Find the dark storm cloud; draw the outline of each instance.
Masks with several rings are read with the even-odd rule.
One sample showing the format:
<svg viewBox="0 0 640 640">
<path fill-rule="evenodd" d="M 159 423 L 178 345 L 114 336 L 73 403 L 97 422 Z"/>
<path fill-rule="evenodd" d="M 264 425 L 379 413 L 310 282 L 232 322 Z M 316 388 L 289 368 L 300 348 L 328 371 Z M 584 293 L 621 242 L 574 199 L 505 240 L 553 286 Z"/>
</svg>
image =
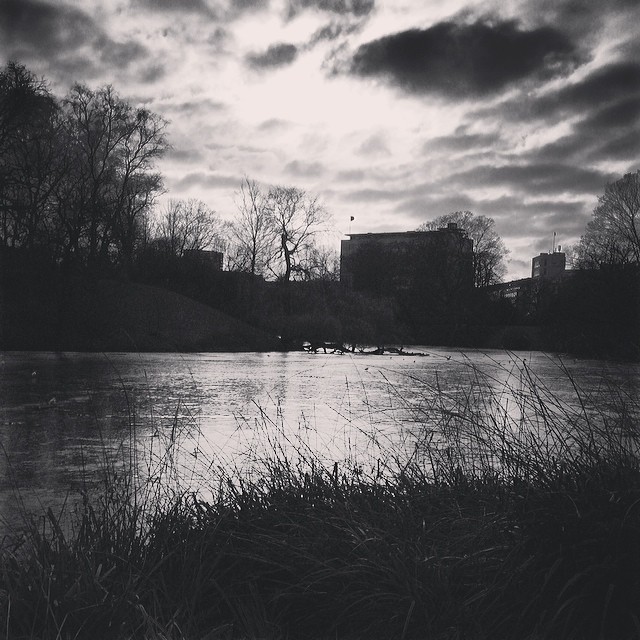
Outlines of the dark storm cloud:
<svg viewBox="0 0 640 640">
<path fill-rule="evenodd" d="M 640 156 L 640 131 L 636 130 L 633 135 L 629 135 L 625 134 L 608 141 L 593 150 L 593 155 L 597 158 L 613 158 L 623 160 L 634 161 L 637 168 Z M 634 169 L 630 165 L 629 170 Z"/>
<path fill-rule="evenodd" d="M 522 198 L 513 196 L 502 196 L 498 198 L 475 198 L 463 193 L 451 193 L 452 189 L 444 192 L 435 194 L 429 191 L 419 194 L 415 194 L 397 204 L 397 212 L 411 215 L 415 227 L 426 221 L 430 221 L 441 215 L 460 210 L 469 210 L 478 215 L 484 215 L 494 219 L 503 239 L 513 238 L 517 239 L 522 237 L 523 229 L 523 220 L 527 220 L 527 224 L 535 236 L 546 237 L 556 230 L 560 238 L 578 236 L 583 233 L 585 224 L 588 219 L 590 206 L 588 199 L 571 201 L 545 199 L 524 202 Z"/>
<path fill-rule="evenodd" d="M 464 188 L 490 188 L 495 187 L 508 188 L 512 191 L 524 194 L 537 195 L 541 193 L 553 193 L 560 194 L 567 193 L 580 194 L 600 192 L 605 184 L 613 178 L 613 173 L 605 173 L 595 169 L 585 168 L 557 163 L 544 163 L 542 164 L 490 166 L 480 166 L 453 175 L 447 179 L 447 184 L 454 185 Z"/>
<path fill-rule="evenodd" d="M 494 23 L 478 21 L 471 24 L 457 24 L 453 22 L 442 22 L 424 30 L 415 29 L 387 36 L 360 46 L 352 58 L 350 72 L 358 76 L 382 78 L 408 91 L 416 93 L 432 93 L 450 97 L 464 97 L 483 96 L 495 93 L 516 82 L 531 77 L 548 77 L 565 73 L 575 65 L 578 59 L 576 48 L 562 32 L 551 27 L 542 27 L 528 31 L 522 30 L 512 21 Z"/>
<path fill-rule="evenodd" d="M 183 163 L 199 163 L 204 161 L 204 156 L 201 150 L 197 149 L 176 148 L 172 147 L 167 151 L 166 157 Z"/>
<path fill-rule="evenodd" d="M 478 200 L 475 206 L 480 213 L 492 217 L 499 222 L 501 231 L 505 236 L 517 238 L 522 236 L 524 218 L 531 223 L 531 229 L 543 236 L 550 235 L 555 229 L 560 237 L 580 235 L 584 230 L 589 207 L 589 198 L 571 201 L 546 199 L 524 202 L 518 198 L 510 196 L 505 196 L 497 199 L 486 199 Z"/>
<path fill-rule="evenodd" d="M 617 61 L 596 70 L 581 81 L 564 87 L 556 92 L 541 98 L 534 105 L 532 115 L 541 117 L 554 116 L 560 113 L 581 113 L 586 110 L 614 101 L 626 96 L 640 93 L 640 64 L 630 61 Z"/>
<path fill-rule="evenodd" d="M 588 39 L 591 35 L 598 34 L 605 26 L 608 17 L 628 14 L 630 18 L 634 11 L 638 9 L 638 0 L 537 0 L 533 3 L 529 0 L 522 0 L 519 8 L 521 15 L 535 22 L 539 22 L 541 16 L 549 24 L 562 25 L 563 29 L 582 39 Z"/>
<path fill-rule="evenodd" d="M 532 151 L 524 156 L 530 161 L 536 164 L 547 162 L 552 163 L 562 163 L 574 160 L 581 156 L 584 156 L 585 151 L 588 146 L 583 138 L 571 135 L 561 137 L 554 141 Z"/>
<path fill-rule="evenodd" d="M 234 9 L 239 12 L 243 12 L 254 11 L 269 7 L 269 0 L 232 0 L 231 4 Z"/>
<path fill-rule="evenodd" d="M 497 133 L 481 134 L 455 133 L 453 135 L 436 137 L 424 143 L 423 150 L 426 155 L 435 150 L 449 151 L 456 152 L 467 152 L 485 149 L 494 145 L 500 141 L 500 137 Z"/>
<path fill-rule="evenodd" d="M 579 123 L 579 128 L 588 131 L 600 131 L 604 132 L 614 129 L 634 127 L 640 123 L 640 91 L 638 95 L 620 100 L 601 109 L 591 114 Z"/>
<path fill-rule="evenodd" d="M 137 0 L 137 4 L 153 10 L 161 11 L 188 12 L 195 12 L 210 15 L 214 14 L 204 0 Z"/>
<path fill-rule="evenodd" d="M 55 53 L 77 46 L 98 35 L 98 30 L 92 19 L 83 12 L 68 6 L 56 6 L 37 0 L 4 0 L 0 5 L 0 25 L 5 43 L 19 44 Z"/>
<path fill-rule="evenodd" d="M 146 49 L 134 41 L 115 42 L 101 29 L 89 15 L 78 9 L 64 4 L 51 4 L 38 0 L 3 0 L 0 4 L 0 50 L 9 57 L 24 58 L 37 57 L 44 58 L 69 72 L 73 72 L 81 70 L 86 72 L 95 65 L 95 61 L 123 68 L 146 55 Z M 79 54 L 80 47 L 91 46 L 97 59 L 87 60 L 86 54 Z"/>
<path fill-rule="evenodd" d="M 247 65 L 256 70 L 275 68 L 285 66 L 294 62 L 298 54 L 298 48 L 292 44 L 281 43 L 272 45 L 264 53 L 257 53 L 249 54 L 246 58 Z"/>
<path fill-rule="evenodd" d="M 306 9 L 315 9 L 330 13 L 344 15 L 351 15 L 360 17 L 369 15 L 374 9 L 375 5 L 375 0 L 289 0 L 288 11 L 288 17 L 291 18 Z"/>
<path fill-rule="evenodd" d="M 514 121 L 529 121 L 540 120 L 556 123 L 561 116 L 565 119 L 580 116 L 587 117 L 605 106 L 640 94 L 640 64 L 634 61 L 616 61 L 599 68 L 580 80 L 539 96 L 518 95 L 492 107 L 480 109 L 471 114 L 471 118 L 493 117 L 498 120 L 507 119 Z"/>
<path fill-rule="evenodd" d="M 539 120 L 552 125 L 563 120 L 571 121 L 570 133 L 538 149 L 531 150 L 528 155 L 529 160 L 534 163 L 551 162 L 572 162 L 576 163 L 632 160 L 639 146 L 640 134 L 640 65 L 630 62 L 618 62 L 597 70 L 579 82 L 563 88 L 524 108 L 511 105 L 498 107 L 490 114 L 497 118 L 509 117 L 525 122 Z"/>
</svg>

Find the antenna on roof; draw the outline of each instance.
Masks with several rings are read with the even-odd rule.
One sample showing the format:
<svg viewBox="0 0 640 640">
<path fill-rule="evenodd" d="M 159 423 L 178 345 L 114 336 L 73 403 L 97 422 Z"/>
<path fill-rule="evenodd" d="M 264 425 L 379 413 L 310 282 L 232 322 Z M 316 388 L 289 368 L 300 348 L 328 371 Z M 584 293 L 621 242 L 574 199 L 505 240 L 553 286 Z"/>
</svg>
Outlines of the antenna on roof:
<svg viewBox="0 0 640 640">
<path fill-rule="evenodd" d="M 556 233 L 554 230 L 553 235 L 552 252 L 553 253 L 555 253 L 556 234 Z"/>
</svg>

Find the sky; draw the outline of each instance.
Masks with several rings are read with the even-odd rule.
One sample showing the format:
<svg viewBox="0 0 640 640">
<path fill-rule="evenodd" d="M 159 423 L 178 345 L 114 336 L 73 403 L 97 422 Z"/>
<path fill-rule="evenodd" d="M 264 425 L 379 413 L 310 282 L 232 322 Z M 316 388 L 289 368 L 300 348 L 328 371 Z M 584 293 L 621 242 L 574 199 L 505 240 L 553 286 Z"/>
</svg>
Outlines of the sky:
<svg viewBox="0 0 640 640">
<path fill-rule="evenodd" d="M 509 250 L 507 279 L 530 276 L 532 257 L 559 244 L 566 247 L 578 242 L 606 184 L 640 168 L 640 0 L 134 0 L 0 0 L 0 61 L 16 60 L 49 81 L 52 92 L 62 97 L 76 81 L 93 88 L 110 84 L 132 105 L 143 105 L 166 119 L 171 149 L 159 163 L 166 191 L 162 198 L 198 198 L 228 220 L 234 216 L 239 188 L 244 175 L 264 185 L 296 186 L 318 197 L 332 217 L 335 232 L 329 241 L 337 247 L 343 234 L 410 230 L 445 213 L 465 209 L 491 218 Z"/>
</svg>

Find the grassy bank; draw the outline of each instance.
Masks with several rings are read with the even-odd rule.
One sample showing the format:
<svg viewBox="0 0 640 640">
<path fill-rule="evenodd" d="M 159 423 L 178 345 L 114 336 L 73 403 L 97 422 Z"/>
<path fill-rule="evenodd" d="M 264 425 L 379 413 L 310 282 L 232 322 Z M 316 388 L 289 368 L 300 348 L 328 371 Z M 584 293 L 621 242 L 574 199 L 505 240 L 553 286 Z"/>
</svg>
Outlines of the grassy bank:
<svg viewBox="0 0 640 640">
<path fill-rule="evenodd" d="M 416 425 L 409 438 L 391 441 L 374 432 L 369 455 L 356 454 L 334 464 L 264 419 L 269 446 L 252 449 L 250 460 L 223 468 L 211 465 L 202 479 L 212 494 L 206 501 L 173 477 L 172 455 L 162 455 L 158 473 L 142 485 L 125 465 L 108 460 L 100 490 L 89 493 L 73 518 L 63 523 L 53 512 L 25 527 L 22 537 L 2 546 L 0 582 L 0 627 L 8 638 L 341 638 L 474 639 L 487 638 L 594 638 L 619 639 L 640 637 L 640 476 L 637 398 L 616 387 L 610 390 L 608 404 L 597 403 L 577 389 L 573 404 L 560 400 L 522 364 L 515 406 L 506 406 L 502 392 L 487 393 L 479 372 L 464 392 L 450 395 L 435 387 L 425 388 L 426 402 L 415 409 Z M 174 427 L 163 450 L 167 454 L 181 442 Z"/>
<path fill-rule="evenodd" d="M 251 351 L 274 350 L 280 347 L 278 338 L 222 312 L 180 294 L 157 287 L 125 281 L 80 277 L 64 277 L 52 270 L 44 273 L 22 273 L 15 267 L 0 273 L 0 350 L 102 351 L 168 351 L 178 352 L 215 351 Z"/>
</svg>

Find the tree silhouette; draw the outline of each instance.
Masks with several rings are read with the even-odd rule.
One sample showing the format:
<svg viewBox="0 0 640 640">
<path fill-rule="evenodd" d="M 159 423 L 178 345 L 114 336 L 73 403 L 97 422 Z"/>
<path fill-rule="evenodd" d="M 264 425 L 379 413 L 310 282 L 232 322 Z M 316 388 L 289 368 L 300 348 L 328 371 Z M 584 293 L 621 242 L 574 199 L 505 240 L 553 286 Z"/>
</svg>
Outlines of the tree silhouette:
<svg viewBox="0 0 640 640">
<path fill-rule="evenodd" d="M 578 266 L 589 268 L 610 265 L 640 264 L 640 171 L 635 171 L 606 186 L 604 194 L 599 197 L 599 201 L 576 250 L 576 261 Z"/>
<path fill-rule="evenodd" d="M 476 217 L 471 211 L 458 211 L 443 215 L 430 222 L 425 222 L 416 229 L 420 231 L 431 231 L 446 227 L 449 223 L 454 223 L 472 239 L 474 244 L 473 252 L 474 268 L 474 283 L 476 287 L 482 287 L 501 282 L 506 272 L 505 258 L 509 251 L 495 230 L 495 223 L 493 219 L 482 215 Z"/>
<path fill-rule="evenodd" d="M 267 206 L 271 229 L 277 240 L 278 246 L 278 255 L 282 260 L 284 264 L 279 265 L 277 274 L 284 282 L 288 282 L 296 275 L 304 276 L 305 268 L 304 258 L 316 235 L 325 229 L 329 221 L 329 217 L 326 211 L 317 198 L 309 195 L 303 190 L 293 187 L 276 186 L 269 191 Z"/>
<path fill-rule="evenodd" d="M 234 270 L 246 272 L 256 275 L 264 275 L 267 271 L 275 253 L 276 248 L 267 203 L 267 195 L 256 181 L 245 177 L 241 184 L 240 190 L 236 195 L 237 218 L 231 223 L 229 230 L 231 253 L 229 257 Z"/>
<path fill-rule="evenodd" d="M 220 234 L 221 224 L 217 214 L 203 202 L 196 199 L 181 200 L 171 199 L 167 205 L 157 225 L 156 234 L 163 242 L 170 254 L 178 258 L 184 256 L 186 252 L 210 249 L 217 247 Z"/>
</svg>

